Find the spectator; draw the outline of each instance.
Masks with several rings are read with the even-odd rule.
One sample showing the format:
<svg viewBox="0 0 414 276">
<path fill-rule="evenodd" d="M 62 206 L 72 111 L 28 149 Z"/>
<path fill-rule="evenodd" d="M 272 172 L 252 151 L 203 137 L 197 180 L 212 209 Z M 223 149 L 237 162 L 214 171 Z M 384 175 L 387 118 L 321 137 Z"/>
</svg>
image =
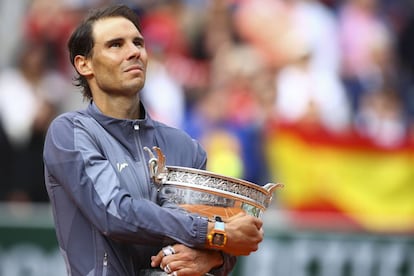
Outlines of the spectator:
<svg viewBox="0 0 414 276">
<path fill-rule="evenodd" d="M 392 148 L 400 146 L 406 142 L 407 136 L 407 124 L 401 101 L 397 93 L 393 91 L 382 90 L 366 93 L 361 97 L 361 105 L 355 117 L 355 123 L 358 133 L 371 140 L 376 144 L 383 147 Z"/>
<path fill-rule="evenodd" d="M 351 111 L 346 95 L 346 91 L 339 77 L 335 72 L 317 69 L 310 64 L 312 53 L 304 44 L 297 43 L 290 51 L 296 52 L 297 60 L 279 71 L 276 78 L 276 97 L 275 106 L 278 120 L 285 121 L 292 123 L 309 124 L 321 126 L 329 131 L 342 133 L 348 131 L 351 126 Z"/>
<path fill-rule="evenodd" d="M 2 141 L 4 147 L 5 143 L 10 146 L 10 156 L 2 154 L 1 158 L 9 158 L 2 162 L 10 164 L 9 181 L 2 182 L 7 186 L 7 191 L 1 197 L 6 200 L 29 201 L 47 201 L 47 195 L 44 189 L 42 167 L 42 155 L 44 135 L 51 120 L 60 110 L 60 106 L 65 96 L 67 83 L 60 73 L 48 66 L 48 48 L 42 44 L 38 44 L 26 41 L 17 55 L 16 65 L 5 69 L 0 75 L 0 119 L 4 134 Z"/>
<path fill-rule="evenodd" d="M 374 91 L 379 90 L 388 85 L 395 67 L 392 60 L 392 36 L 388 27 L 379 15 L 378 10 L 379 7 L 376 0 L 351 0 L 345 2 L 340 8 L 338 17 L 340 32 L 340 44 L 343 64 L 342 69 L 342 77 L 346 85 L 347 92 L 354 112 L 359 108 L 360 97 L 368 91 Z"/>
</svg>

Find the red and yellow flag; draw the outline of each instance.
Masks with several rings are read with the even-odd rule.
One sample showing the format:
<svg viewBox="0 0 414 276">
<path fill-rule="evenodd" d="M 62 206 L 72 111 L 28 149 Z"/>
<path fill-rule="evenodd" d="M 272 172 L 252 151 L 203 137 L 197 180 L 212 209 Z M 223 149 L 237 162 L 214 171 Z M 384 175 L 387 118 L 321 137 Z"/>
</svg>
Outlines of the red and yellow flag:
<svg viewBox="0 0 414 276">
<path fill-rule="evenodd" d="M 300 128 L 296 126 L 279 124 L 273 126 L 268 133 L 266 147 L 273 177 L 278 182 L 285 183 L 285 188 L 277 194 L 279 201 L 283 208 L 304 213 L 310 211 L 333 211 L 340 215 L 348 218 L 360 226 L 368 230 L 386 232 L 414 231 L 414 146 L 406 144 L 394 149 L 386 149 L 378 146 L 373 143 L 354 134 L 346 136 L 337 136 L 321 131 L 312 131 Z"/>
</svg>

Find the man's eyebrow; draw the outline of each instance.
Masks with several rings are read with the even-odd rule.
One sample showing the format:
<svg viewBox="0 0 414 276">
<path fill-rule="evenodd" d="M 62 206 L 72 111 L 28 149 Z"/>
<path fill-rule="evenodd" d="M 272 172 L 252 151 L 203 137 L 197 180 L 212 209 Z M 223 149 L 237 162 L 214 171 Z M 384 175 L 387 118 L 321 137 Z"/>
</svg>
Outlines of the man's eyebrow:
<svg viewBox="0 0 414 276">
<path fill-rule="evenodd" d="M 114 43 L 117 43 L 122 42 L 126 39 L 122 38 L 118 37 L 120 38 L 114 38 L 104 42 L 104 45 L 108 46 Z"/>
<path fill-rule="evenodd" d="M 114 38 L 104 42 L 105 43 L 103 44 L 108 46 L 114 43 L 120 43 L 125 41 L 127 39 L 120 37 L 116 38 Z M 133 38 L 133 41 L 142 43 L 143 44 L 145 40 L 144 39 L 142 36 L 137 36 Z"/>
</svg>

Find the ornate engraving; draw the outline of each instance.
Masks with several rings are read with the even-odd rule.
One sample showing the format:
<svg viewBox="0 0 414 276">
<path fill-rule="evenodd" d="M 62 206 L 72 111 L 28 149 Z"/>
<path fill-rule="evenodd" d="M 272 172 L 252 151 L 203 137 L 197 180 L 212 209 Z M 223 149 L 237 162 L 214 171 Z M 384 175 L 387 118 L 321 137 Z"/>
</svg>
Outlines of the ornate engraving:
<svg viewBox="0 0 414 276">
<path fill-rule="evenodd" d="M 252 200 L 263 207 L 267 207 L 267 196 L 258 190 L 240 183 L 234 182 L 229 180 L 216 177 L 209 175 L 203 175 L 190 172 L 174 170 L 173 168 L 169 168 L 169 172 L 167 178 L 166 184 L 173 183 L 186 183 L 219 190 L 224 191 L 231 193 L 235 196 L 239 195 L 248 198 Z"/>
<path fill-rule="evenodd" d="M 226 198 L 221 196 L 200 191 L 193 190 L 187 189 L 183 189 L 179 187 L 171 185 L 165 185 L 161 191 L 163 194 L 167 195 L 170 201 L 174 203 L 179 205 L 186 204 L 196 204 L 212 206 L 217 207 L 234 207 L 235 203 L 235 199 Z"/>
</svg>

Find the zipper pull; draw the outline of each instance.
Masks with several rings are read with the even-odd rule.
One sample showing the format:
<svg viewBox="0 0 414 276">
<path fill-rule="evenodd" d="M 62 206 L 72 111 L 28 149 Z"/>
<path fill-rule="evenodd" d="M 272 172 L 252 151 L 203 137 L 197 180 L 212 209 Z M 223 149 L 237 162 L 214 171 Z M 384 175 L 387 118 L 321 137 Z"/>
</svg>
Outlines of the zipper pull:
<svg viewBox="0 0 414 276">
<path fill-rule="evenodd" d="M 103 259 L 103 265 L 106 267 L 108 263 L 108 255 L 105 251 Z"/>
</svg>

